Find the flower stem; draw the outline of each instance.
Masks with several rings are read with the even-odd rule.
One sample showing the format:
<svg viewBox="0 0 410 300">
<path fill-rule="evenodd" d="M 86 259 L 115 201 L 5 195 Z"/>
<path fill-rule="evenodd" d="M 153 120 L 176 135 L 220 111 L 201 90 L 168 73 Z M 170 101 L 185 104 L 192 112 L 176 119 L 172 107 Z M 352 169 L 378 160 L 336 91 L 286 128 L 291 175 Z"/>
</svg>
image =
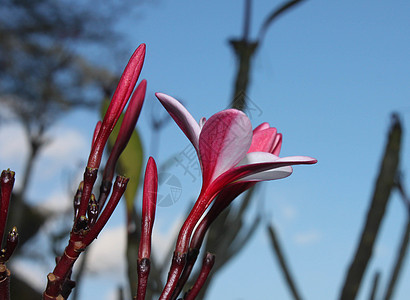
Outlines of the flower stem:
<svg viewBox="0 0 410 300">
<path fill-rule="evenodd" d="M 168 276 L 167 282 L 159 299 L 162 300 L 167 300 L 171 299 L 177 286 L 179 280 L 184 268 L 186 264 L 187 258 L 188 248 L 193 231 L 198 222 L 206 210 L 213 198 L 209 196 L 206 192 L 206 190 L 202 190 L 190 213 L 182 226 L 177 239 L 176 246 L 170 269 Z"/>
<path fill-rule="evenodd" d="M 199 293 L 199 292 L 204 284 L 214 264 L 215 260 L 215 255 L 207 252 L 204 258 L 203 263 L 201 270 L 195 283 L 193 286 L 187 293 L 184 297 L 184 300 L 194 300 Z"/>
<path fill-rule="evenodd" d="M 96 168 L 91 168 L 87 167 L 85 170 L 84 174 L 83 187 L 79 209 L 77 216 L 77 221 L 83 216 L 85 216 L 88 206 L 94 184 L 97 178 L 98 169 Z"/>
<path fill-rule="evenodd" d="M 1 263 L 0 266 L 0 300 L 9 300 L 10 298 L 10 272 L 6 266 L 5 264 Z"/>
<path fill-rule="evenodd" d="M 144 300 L 145 298 L 147 288 L 148 284 L 148 276 L 150 272 L 150 259 L 148 258 L 143 258 L 142 260 L 138 259 L 137 265 L 138 279 L 138 283 L 136 296 L 133 298 L 136 300 Z"/>
<path fill-rule="evenodd" d="M 13 171 L 7 170 L 3 170 L 1 174 L 0 180 L 1 192 L 0 215 L 0 248 L 3 237 L 6 223 L 8 214 L 8 210 L 15 178 L 15 174 Z"/>
</svg>

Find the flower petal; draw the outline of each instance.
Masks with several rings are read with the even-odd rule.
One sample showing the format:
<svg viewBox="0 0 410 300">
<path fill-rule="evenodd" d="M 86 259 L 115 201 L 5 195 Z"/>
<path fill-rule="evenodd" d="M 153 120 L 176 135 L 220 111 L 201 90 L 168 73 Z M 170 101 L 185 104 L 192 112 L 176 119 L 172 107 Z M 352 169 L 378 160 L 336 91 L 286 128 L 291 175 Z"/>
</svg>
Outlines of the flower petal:
<svg viewBox="0 0 410 300">
<path fill-rule="evenodd" d="M 270 153 L 262 152 L 252 152 L 247 154 L 241 162 L 240 165 L 225 172 L 215 179 L 207 192 L 209 195 L 213 195 L 219 192 L 224 187 L 235 182 L 242 182 L 243 179 L 250 178 L 255 181 L 260 176 L 259 180 L 266 180 L 270 175 L 257 175 L 259 173 L 293 165 L 304 164 L 313 164 L 317 162 L 317 160 L 313 158 L 305 156 L 295 156 L 280 158 Z M 289 172 L 289 169 L 281 169 L 280 172 Z M 281 174 L 275 174 L 275 176 L 279 175 Z"/>
<path fill-rule="evenodd" d="M 234 109 L 228 109 L 215 114 L 207 120 L 202 129 L 199 139 L 199 149 L 200 157 L 203 173 L 203 187 L 206 187 L 210 182 L 221 174 L 238 164 L 246 154 L 251 144 L 252 138 L 252 127 L 249 118 L 241 111 Z"/>
<path fill-rule="evenodd" d="M 253 152 L 247 154 L 242 161 L 238 165 L 238 167 L 249 165 L 260 165 L 263 163 L 270 163 L 273 168 L 263 171 L 259 171 L 255 170 L 248 175 L 239 179 L 239 182 L 246 181 L 258 181 L 273 180 L 287 177 L 293 172 L 292 167 L 289 165 L 308 163 L 312 163 L 312 159 L 312 158 L 304 156 L 296 156 L 280 158 L 273 154 L 265 152 Z"/>
<path fill-rule="evenodd" d="M 271 152 L 275 145 L 276 136 L 277 132 L 276 128 L 267 128 L 269 129 L 254 131 L 252 139 L 252 143 L 247 153 L 252 152 Z"/>
<path fill-rule="evenodd" d="M 263 122 L 265 123 L 262 123 L 253 130 L 254 135 L 257 131 L 264 130 L 270 128 L 270 126 L 268 122 Z"/>
<path fill-rule="evenodd" d="M 172 97 L 162 93 L 155 93 L 156 96 L 174 120 L 184 133 L 194 146 L 198 152 L 198 147 L 199 135 L 201 130 L 198 124 L 192 116 L 187 110 L 179 101 Z"/>
<path fill-rule="evenodd" d="M 274 162 L 280 159 L 279 157 L 268 152 L 264 152 L 260 151 L 259 152 L 255 152 L 247 153 L 245 157 L 242 160 L 237 166 L 238 167 L 246 165 L 253 164 L 268 162 Z"/>
<path fill-rule="evenodd" d="M 282 144 L 282 134 L 280 133 L 276 135 L 273 147 L 270 152 L 275 155 L 278 156 L 279 156 Z"/>
<path fill-rule="evenodd" d="M 285 167 L 281 167 L 274 169 L 261 172 L 260 172 L 241 178 L 238 182 L 259 181 L 264 181 L 275 180 L 285 178 L 291 175 L 293 171 L 292 167 L 290 166 L 283 166 Z"/>
</svg>

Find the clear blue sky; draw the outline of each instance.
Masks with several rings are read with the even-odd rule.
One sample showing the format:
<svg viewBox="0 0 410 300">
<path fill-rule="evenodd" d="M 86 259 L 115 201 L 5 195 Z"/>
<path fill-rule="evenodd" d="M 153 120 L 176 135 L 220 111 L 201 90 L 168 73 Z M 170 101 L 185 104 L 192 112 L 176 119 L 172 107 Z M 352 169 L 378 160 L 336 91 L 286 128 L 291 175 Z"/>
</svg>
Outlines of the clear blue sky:
<svg viewBox="0 0 410 300">
<path fill-rule="evenodd" d="M 284 134 L 284 141 L 281 156 L 296 155 L 309 155 L 318 159 L 318 165 L 295 167 L 293 175 L 286 179 L 263 184 L 263 192 L 253 203 L 251 214 L 262 213 L 266 222 L 273 222 L 277 229 L 297 284 L 305 299 L 323 300 L 337 299 L 363 224 L 386 139 L 391 112 L 399 111 L 405 129 L 402 150 L 401 167 L 404 173 L 406 187 L 410 191 L 410 171 L 408 130 L 410 119 L 409 87 L 410 69 L 410 1 L 306 1 L 276 22 L 269 30 L 254 60 L 248 97 L 263 111 L 259 116 L 251 116 L 254 127 L 265 120 Z M 243 1 L 157 1 L 140 7 L 140 18 L 132 23 L 125 21 L 119 26 L 128 37 L 130 54 L 139 43 L 147 43 L 147 54 L 142 76 L 148 80 L 148 94 L 139 125 L 146 147 L 146 158 L 149 154 L 150 134 L 149 124 L 150 110 L 155 100 L 152 93 L 161 91 L 183 100 L 194 117 L 208 116 L 228 106 L 235 72 L 235 61 L 228 43 L 228 38 L 238 38 L 242 32 Z M 263 226 L 238 256 L 215 279 L 207 299 L 291 299 L 284 283 Z M 385 287 L 405 220 L 405 210 L 398 195 L 394 193 L 376 245 L 375 253 L 365 277 L 365 284 L 360 292 L 359 299 L 368 299 L 370 281 L 375 271 L 380 270 L 382 274 L 380 288 Z M 181 199 L 171 207 L 158 209 L 158 227 L 164 231 L 185 211 L 187 205 L 199 191 L 200 185 L 199 179 L 191 185 L 191 179 L 175 166 L 171 170 L 181 181 L 183 189 Z M 158 159 L 159 165 L 188 146 L 188 141 L 175 124 L 171 124 L 162 132 Z M 255 1 L 252 17 L 251 37 L 255 37 L 264 18 L 279 2 Z M 394 299 L 406 300 L 410 292 L 410 271 L 408 258 Z M 86 126 L 85 140 L 90 137 L 94 120 L 98 116 L 94 115 L 86 121 L 77 119 L 73 128 Z M 112 224 L 120 224 L 123 213 L 118 213 Z M 39 193 L 39 188 L 32 187 L 31 194 Z M 84 299 L 89 299 L 87 291 L 83 287 Z M 66 118 L 62 123 L 73 123 L 72 119 Z M 84 112 L 72 116 L 84 117 Z"/>
</svg>

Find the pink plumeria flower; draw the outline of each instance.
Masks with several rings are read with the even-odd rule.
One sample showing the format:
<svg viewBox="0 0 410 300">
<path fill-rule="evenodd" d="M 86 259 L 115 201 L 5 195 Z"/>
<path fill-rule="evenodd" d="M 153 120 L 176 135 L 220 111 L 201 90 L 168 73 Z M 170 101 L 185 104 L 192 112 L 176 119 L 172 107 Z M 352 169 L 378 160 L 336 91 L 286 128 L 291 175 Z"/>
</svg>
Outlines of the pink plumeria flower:
<svg viewBox="0 0 410 300">
<path fill-rule="evenodd" d="M 252 126 L 248 117 L 241 111 L 234 109 L 229 109 L 216 113 L 207 120 L 202 117 L 198 123 L 180 102 L 170 96 L 156 92 L 156 96 L 193 145 L 197 153 L 201 167 L 203 180 L 201 192 L 190 213 L 184 223 L 179 233 L 174 254 L 166 285 L 160 297 L 161 300 L 168 299 L 176 287 L 184 267 L 187 253 L 193 230 L 215 197 L 222 192 L 233 199 L 242 192 L 258 181 L 272 180 L 287 177 L 292 173 L 291 165 L 302 164 L 314 164 L 318 160 L 305 156 L 295 156 L 280 158 L 278 155 L 280 151 L 282 136 L 276 132 L 276 128 L 271 128 L 268 123 L 264 123 L 252 130 Z"/>
<path fill-rule="evenodd" d="M 198 154 L 203 176 L 203 185 L 202 190 L 207 192 L 212 198 L 225 187 L 233 183 L 262 181 L 279 179 L 289 176 L 292 172 L 291 165 L 304 164 L 315 164 L 317 160 L 307 156 L 294 156 L 279 158 L 279 154 L 282 142 L 282 135 L 277 133 L 276 129 L 271 127 L 266 123 L 259 125 L 253 132 L 249 118 L 241 111 L 234 109 L 229 109 L 216 113 L 207 120 L 202 118 L 198 124 L 192 116 L 181 103 L 172 97 L 161 93 L 156 93 L 157 97 L 194 146 Z"/>
</svg>

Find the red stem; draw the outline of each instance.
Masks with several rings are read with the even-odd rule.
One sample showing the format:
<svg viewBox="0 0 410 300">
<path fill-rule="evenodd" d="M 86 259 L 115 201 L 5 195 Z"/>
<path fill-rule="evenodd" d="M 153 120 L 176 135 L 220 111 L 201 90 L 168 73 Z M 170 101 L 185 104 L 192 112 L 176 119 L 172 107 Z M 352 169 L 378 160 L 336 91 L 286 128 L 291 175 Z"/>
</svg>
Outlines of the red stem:
<svg viewBox="0 0 410 300">
<path fill-rule="evenodd" d="M 204 258 L 202 267 L 199 275 L 193 287 L 189 290 L 187 294 L 185 295 L 184 300 L 194 300 L 197 296 L 198 295 L 200 290 L 203 286 L 214 264 L 215 260 L 215 255 L 209 253 L 208 252 Z"/>
<path fill-rule="evenodd" d="M 0 263 L 4 263 L 8 261 L 16 248 L 18 244 L 18 236 L 17 227 L 16 229 L 15 225 L 9 233 L 7 237 L 6 243 L 6 247 L 1 251 L 0 262 Z"/>
<path fill-rule="evenodd" d="M 4 264 L 0 264 L 0 300 L 10 300 L 10 272 Z"/>
<path fill-rule="evenodd" d="M 186 264 L 181 275 L 179 279 L 176 287 L 173 293 L 171 300 L 175 300 L 181 292 L 191 273 L 194 265 L 197 259 L 199 253 L 198 249 L 191 248 L 188 250 Z"/>
<path fill-rule="evenodd" d="M 1 174 L 0 180 L 1 192 L 0 215 L 0 248 L 1 246 L 1 242 L 3 238 L 6 223 L 7 219 L 9 205 L 11 197 L 13 187 L 15 179 L 15 174 L 13 171 L 7 170 L 3 170 Z"/>
<path fill-rule="evenodd" d="M 208 212 L 195 229 L 195 231 L 191 239 L 187 258 L 187 262 L 179 280 L 177 286 L 173 295 L 172 299 L 176 299 L 179 294 L 182 290 L 190 275 L 198 255 L 206 233 L 212 223 L 227 206 L 241 193 L 245 190 L 246 185 L 242 184 L 245 189 L 240 188 L 238 183 L 236 189 L 234 185 L 225 189 L 220 193 Z"/>
<path fill-rule="evenodd" d="M 190 213 L 187 218 L 182 227 L 179 233 L 173 258 L 168 276 L 167 282 L 159 299 L 162 300 L 170 300 L 176 288 L 178 282 L 186 263 L 188 248 L 192 233 L 196 225 L 200 219 L 203 214 L 206 210 L 213 198 L 208 195 L 204 189 L 203 189 Z"/>
<path fill-rule="evenodd" d="M 145 298 L 147 288 L 148 284 L 148 278 L 150 271 L 150 259 L 148 258 L 144 258 L 142 259 L 138 259 L 137 265 L 138 281 L 136 296 L 134 299 L 139 300 L 144 300 Z"/>
<path fill-rule="evenodd" d="M 201 192 L 191 211 L 180 230 L 177 241 L 176 246 L 175 252 L 183 254 L 186 254 L 193 230 L 205 211 L 209 205 L 210 201 L 212 200 L 206 193 L 201 191 Z"/>
<path fill-rule="evenodd" d="M 220 214 L 238 195 L 255 185 L 255 182 L 244 182 L 232 184 L 221 191 L 208 212 L 195 229 L 195 231 L 192 236 L 187 257 L 187 262 L 179 280 L 172 299 L 176 299 L 179 294 L 182 290 L 190 275 L 198 255 L 206 233 L 212 223 Z"/>
<path fill-rule="evenodd" d="M 109 195 L 111 190 L 112 182 L 113 181 L 108 181 L 103 179 L 100 188 L 100 192 L 98 200 L 98 211 L 101 212 Z"/>
<path fill-rule="evenodd" d="M 95 128 L 93 135 L 92 143 L 91 145 L 91 149 L 92 149 L 95 142 L 97 138 L 101 128 L 102 122 L 103 121 L 98 121 Z"/>
<path fill-rule="evenodd" d="M 81 240 L 81 236 L 72 232 L 70 238 L 69 243 L 66 248 L 62 256 L 59 260 L 54 269 L 52 273 L 49 273 L 47 277 L 48 281 L 46 289 L 43 295 L 43 299 L 57 299 L 61 292 L 63 285 L 73 266 L 75 262 L 78 258 L 81 252 L 85 249 L 84 245 Z"/>
<path fill-rule="evenodd" d="M 85 216 L 88 206 L 94 184 L 97 178 L 98 169 L 94 169 L 92 168 L 86 167 L 84 174 L 83 185 L 79 210 L 77 216 L 77 222 L 81 217 Z"/>
<path fill-rule="evenodd" d="M 123 177 L 118 175 L 113 186 L 113 190 L 109 201 L 104 209 L 101 213 L 96 223 L 90 230 L 84 238 L 83 241 L 84 245 L 87 246 L 96 238 L 108 221 L 117 205 L 125 191 L 129 178 Z"/>
<path fill-rule="evenodd" d="M 84 231 L 75 232 L 74 229 L 71 233 L 69 242 L 61 258 L 56 265 L 52 273 L 48 274 L 48 281 L 46 289 L 43 295 L 43 299 L 57 299 L 60 293 L 64 283 L 68 277 L 76 260 L 77 260 L 79 256 L 85 249 L 98 235 L 107 222 L 125 191 L 129 179 L 118 175 L 113 187 L 113 191 L 110 199 L 94 226 L 84 235 Z"/>
<path fill-rule="evenodd" d="M 186 263 L 186 257 L 187 257 L 186 253 L 182 254 L 175 252 L 174 253 L 170 269 L 168 276 L 167 282 L 159 299 L 160 300 L 170 300 L 176 287 L 179 279 Z"/>
</svg>

